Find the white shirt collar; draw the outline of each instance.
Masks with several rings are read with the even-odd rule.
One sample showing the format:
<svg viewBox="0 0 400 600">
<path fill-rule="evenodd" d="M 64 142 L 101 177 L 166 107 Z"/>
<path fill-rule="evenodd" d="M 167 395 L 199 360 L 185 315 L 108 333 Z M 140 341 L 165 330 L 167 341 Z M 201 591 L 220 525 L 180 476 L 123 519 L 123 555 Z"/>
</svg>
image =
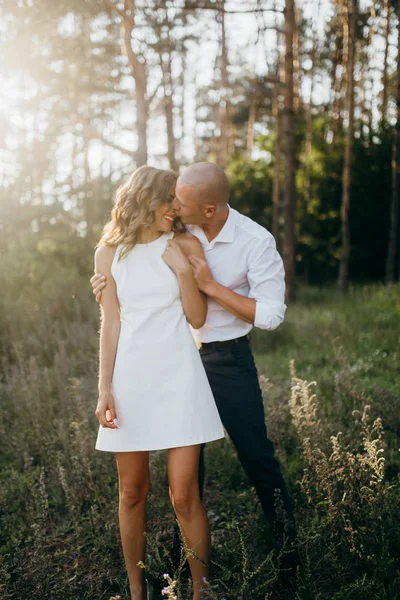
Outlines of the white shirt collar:
<svg viewBox="0 0 400 600">
<path fill-rule="evenodd" d="M 235 230 L 236 226 L 236 217 L 234 209 L 233 210 L 228 203 L 228 210 L 229 210 L 227 219 L 220 232 L 214 239 L 209 242 L 206 235 L 203 230 L 200 226 L 194 225 L 189 226 L 190 232 L 196 236 L 200 240 L 202 244 L 210 247 L 214 246 L 214 244 L 218 242 L 225 243 L 232 243 L 234 239 Z"/>
</svg>

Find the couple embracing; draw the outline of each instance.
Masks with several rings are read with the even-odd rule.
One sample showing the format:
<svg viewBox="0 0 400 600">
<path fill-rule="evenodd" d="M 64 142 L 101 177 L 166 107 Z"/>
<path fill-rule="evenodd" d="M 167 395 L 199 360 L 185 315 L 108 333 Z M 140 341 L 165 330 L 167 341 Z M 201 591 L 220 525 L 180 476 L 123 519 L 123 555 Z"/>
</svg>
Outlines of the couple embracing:
<svg viewBox="0 0 400 600">
<path fill-rule="evenodd" d="M 255 488 L 265 514 L 275 535 L 276 550 L 295 541 L 295 527 L 292 506 L 271 441 L 267 438 L 262 397 L 248 335 L 253 326 L 268 330 L 277 328 L 284 318 L 284 270 L 273 236 L 265 229 L 229 206 L 229 182 L 223 170 L 211 163 L 198 163 L 189 167 L 178 177 L 174 172 L 145 166 L 138 168 L 117 191 L 110 221 L 105 226 L 95 254 L 95 274 L 91 280 L 94 293 L 101 306 L 99 393 L 96 415 L 100 424 L 95 449 L 115 452 L 119 481 L 119 520 L 122 545 L 130 586 L 131 600 L 143 600 L 149 597 L 139 562 L 144 560 L 146 499 L 149 487 L 149 451 L 167 449 L 169 489 L 174 510 L 187 546 L 195 549 L 196 557 L 188 556 L 193 585 L 193 600 L 199 600 L 206 584 L 210 554 L 210 532 L 207 516 L 201 501 L 204 481 L 204 445 L 224 437 L 224 427 L 235 446 L 240 462 Z M 276 515 L 276 495 L 280 495 L 287 518 L 283 520 Z M 179 534 L 175 531 L 174 551 L 179 555 Z M 289 553 L 292 569 L 297 563 L 297 552 Z"/>
</svg>

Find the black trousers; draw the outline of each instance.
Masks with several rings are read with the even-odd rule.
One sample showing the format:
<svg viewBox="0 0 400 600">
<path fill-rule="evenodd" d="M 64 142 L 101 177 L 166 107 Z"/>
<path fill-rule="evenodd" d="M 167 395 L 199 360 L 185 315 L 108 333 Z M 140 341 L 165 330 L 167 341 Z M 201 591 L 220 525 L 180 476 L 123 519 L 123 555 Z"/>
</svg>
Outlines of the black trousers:
<svg viewBox="0 0 400 600">
<path fill-rule="evenodd" d="M 295 538 L 295 524 L 292 504 L 281 471 L 279 462 L 275 456 L 273 442 L 267 438 L 263 400 L 258 379 L 258 375 L 248 337 L 241 339 L 239 343 L 230 342 L 217 347 L 204 345 L 200 352 L 202 360 L 222 422 L 234 445 L 243 468 L 254 486 L 264 513 L 275 537 L 277 547 L 280 547 L 285 535 L 292 542 Z M 205 467 L 204 462 L 204 443 L 201 449 L 199 468 L 199 480 L 200 496 L 203 497 Z"/>
</svg>

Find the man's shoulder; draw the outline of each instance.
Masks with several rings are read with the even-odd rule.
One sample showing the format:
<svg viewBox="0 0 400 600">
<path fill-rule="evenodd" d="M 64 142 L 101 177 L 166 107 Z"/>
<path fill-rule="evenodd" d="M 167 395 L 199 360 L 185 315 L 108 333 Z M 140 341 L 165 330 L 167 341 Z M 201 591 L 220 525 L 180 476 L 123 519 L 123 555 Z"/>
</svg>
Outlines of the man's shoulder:
<svg viewBox="0 0 400 600">
<path fill-rule="evenodd" d="M 256 241 L 258 240 L 267 242 L 273 239 L 272 233 L 264 227 L 249 217 L 241 213 L 235 209 L 231 209 L 234 213 L 236 225 L 239 230 L 241 235 L 248 237 Z"/>
</svg>

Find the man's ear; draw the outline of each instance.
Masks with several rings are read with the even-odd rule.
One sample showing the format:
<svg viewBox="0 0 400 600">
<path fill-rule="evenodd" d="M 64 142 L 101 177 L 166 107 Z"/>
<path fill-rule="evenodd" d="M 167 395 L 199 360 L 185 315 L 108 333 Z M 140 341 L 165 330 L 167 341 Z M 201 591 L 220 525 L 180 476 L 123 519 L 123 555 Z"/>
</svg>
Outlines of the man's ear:
<svg viewBox="0 0 400 600">
<path fill-rule="evenodd" d="M 205 217 L 209 219 L 213 217 L 215 213 L 216 210 L 216 206 L 214 205 L 207 205 L 205 208 Z"/>
</svg>

